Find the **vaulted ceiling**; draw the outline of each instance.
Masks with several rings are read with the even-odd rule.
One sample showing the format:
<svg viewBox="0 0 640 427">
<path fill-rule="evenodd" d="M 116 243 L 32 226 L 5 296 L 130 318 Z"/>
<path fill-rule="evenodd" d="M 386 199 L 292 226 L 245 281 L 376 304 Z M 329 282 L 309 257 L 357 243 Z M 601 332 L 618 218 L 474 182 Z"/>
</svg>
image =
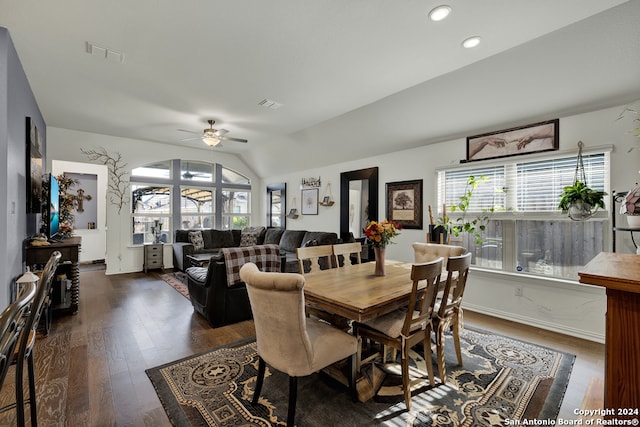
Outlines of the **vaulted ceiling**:
<svg viewBox="0 0 640 427">
<path fill-rule="evenodd" d="M 179 2 L 167 0 L 63 0 L 55 2 L 0 0 L 0 26 L 8 28 L 47 125 L 103 134 L 208 149 L 200 140 L 181 141 L 208 127 L 207 119 L 216 119 L 216 126 L 229 130 L 228 136 L 248 139 L 249 143 L 224 142 L 221 150 L 238 154 L 262 177 L 463 137 L 484 131 L 626 103 L 640 98 L 640 1 L 606 0 L 449 0 L 453 12 L 442 22 L 431 22 L 426 14 L 441 2 L 410 0 L 187 0 Z M 465 50 L 460 43 L 469 36 L 481 36 L 480 46 Z M 281 108 L 266 108 L 258 104 L 268 98 Z"/>
</svg>

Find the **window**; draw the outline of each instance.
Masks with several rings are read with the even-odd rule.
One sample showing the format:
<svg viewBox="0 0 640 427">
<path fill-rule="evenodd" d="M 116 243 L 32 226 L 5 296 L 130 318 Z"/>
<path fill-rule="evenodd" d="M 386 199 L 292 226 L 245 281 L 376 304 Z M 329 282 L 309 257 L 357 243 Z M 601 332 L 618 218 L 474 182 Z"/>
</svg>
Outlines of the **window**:
<svg viewBox="0 0 640 427">
<path fill-rule="evenodd" d="M 239 229 L 251 224 L 251 186 L 250 179 L 236 171 L 226 168 L 219 164 L 174 159 L 162 162 L 158 162 L 133 169 L 130 180 L 132 185 L 132 243 L 136 245 L 153 242 L 154 237 L 151 229 L 157 220 L 162 226 L 161 240 L 169 243 L 173 236 L 172 230 L 181 229 L 203 229 L 207 228 L 228 229 Z"/>
<path fill-rule="evenodd" d="M 490 215 L 481 243 L 466 235 L 462 235 L 462 244 L 473 253 L 472 263 L 479 267 L 572 279 L 577 279 L 577 271 L 605 248 L 606 229 L 602 221 L 607 218 L 606 212 L 602 212 L 592 220 L 580 222 L 572 221 L 558 209 L 559 197 L 564 186 L 572 184 L 575 178 L 576 156 L 565 155 L 525 161 L 516 160 L 488 166 L 470 167 L 442 170 L 438 172 L 438 202 L 441 215 L 443 202 L 447 206 L 458 205 L 460 196 L 465 193 L 468 176 L 482 176 L 486 178 L 474 191 L 466 218 L 472 218 L 490 208 L 497 208 Z M 596 152 L 583 156 L 587 183 L 591 188 L 602 191 L 609 191 L 609 152 Z M 447 212 L 454 219 L 461 214 Z"/>
<path fill-rule="evenodd" d="M 161 241 L 168 242 L 171 231 L 170 223 L 171 215 L 171 191 L 169 187 L 165 186 L 160 186 L 137 184 L 132 184 L 132 212 L 133 244 L 154 243 L 154 234 L 152 229 L 155 225 L 156 221 L 161 225 Z"/>
</svg>

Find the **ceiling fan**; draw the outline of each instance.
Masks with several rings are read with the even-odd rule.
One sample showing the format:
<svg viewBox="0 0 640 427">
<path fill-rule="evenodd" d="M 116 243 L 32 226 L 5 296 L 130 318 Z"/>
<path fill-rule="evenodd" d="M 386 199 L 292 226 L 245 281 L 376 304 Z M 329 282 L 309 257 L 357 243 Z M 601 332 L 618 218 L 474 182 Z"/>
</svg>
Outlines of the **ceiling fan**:
<svg viewBox="0 0 640 427">
<path fill-rule="evenodd" d="M 210 128 L 206 129 L 202 132 L 201 136 L 193 138 L 187 138 L 180 141 L 186 141 L 200 139 L 206 144 L 212 147 L 218 146 L 221 141 L 231 141 L 236 142 L 247 143 L 248 141 L 246 139 L 234 138 L 226 136 L 229 131 L 225 129 L 214 129 L 213 126 L 215 124 L 215 120 L 210 119 L 208 121 Z M 180 131 L 192 133 L 196 134 L 200 134 L 199 132 L 195 132 L 187 130 L 179 129 Z"/>
<path fill-rule="evenodd" d="M 190 180 L 194 178 L 206 176 L 206 174 L 201 173 L 197 172 L 193 172 L 191 171 L 189 166 L 189 162 L 186 162 L 186 171 L 181 175 L 183 179 L 188 180 Z"/>
</svg>

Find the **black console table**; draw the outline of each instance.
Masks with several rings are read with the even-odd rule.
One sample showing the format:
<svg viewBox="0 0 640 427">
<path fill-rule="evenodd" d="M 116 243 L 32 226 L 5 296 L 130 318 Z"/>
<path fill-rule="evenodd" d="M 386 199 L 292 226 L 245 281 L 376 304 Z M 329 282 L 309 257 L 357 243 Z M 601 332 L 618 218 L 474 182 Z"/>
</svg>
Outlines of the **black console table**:
<svg viewBox="0 0 640 427">
<path fill-rule="evenodd" d="M 78 312 L 79 294 L 79 255 L 81 243 L 81 237 L 75 236 L 66 239 L 60 242 L 56 242 L 46 246 L 27 246 L 26 251 L 26 265 L 34 271 L 37 271 L 42 269 L 50 257 L 52 252 L 59 251 L 62 256 L 55 274 L 52 292 L 53 296 L 51 309 L 56 313 L 67 314 L 74 314 Z M 64 282 L 58 279 L 63 276 L 71 280 L 69 296 L 64 288 Z M 57 285 L 62 289 L 55 289 Z"/>
</svg>

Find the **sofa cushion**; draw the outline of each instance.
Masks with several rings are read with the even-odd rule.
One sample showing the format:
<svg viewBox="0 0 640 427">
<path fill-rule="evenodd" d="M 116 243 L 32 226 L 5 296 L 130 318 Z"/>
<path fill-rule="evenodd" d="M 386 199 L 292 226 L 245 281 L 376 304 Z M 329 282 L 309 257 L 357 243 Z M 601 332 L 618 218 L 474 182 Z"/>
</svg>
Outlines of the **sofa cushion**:
<svg viewBox="0 0 640 427">
<path fill-rule="evenodd" d="M 301 246 L 304 237 L 307 231 L 301 230 L 285 230 L 281 238 L 279 245 L 281 250 L 295 253 L 296 249 Z"/>
<path fill-rule="evenodd" d="M 234 246 L 233 237 L 231 230 L 224 230 L 208 229 L 203 231 L 203 235 L 205 247 L 207 249 L 217 249 L 221 248 Z"/>
<path fill-rule="evenodd" d="M 189 236 L 189 234 L 190 230 L 176 230 L 175 241 L 177 243 L 190 243 Z"/>
<path fill-rule="evenodd" d="M 240 247 L 256 246 L 261 243 L 261 241 L 265 232 L 265 227 L 261 226 L 249 227 L 243 227 L 241 234 Z"/>
<path fill-rule="evenodd" d="M 330 232 L 313 232 L 309 231 L 304 234 L 301 246 L 309 242 L 317 241 L 317 245 L 332 245 L 337 243 L 337 234 Z"/>
<path fill-rule="evenodd" d="M 283 234 L 285 230 L 281 228 L 268 228 L 265 233 L 265 236 L 263 244 L 277 244 L 279 245 L 282 235 Z"/>
<path fill-rule="evenodd" d="M 203 238 L 202 233 L 199 229 L 198 231 L 193 231 L 189 232 L 189 239 L 191 243 L 196 251 L 202 250 L 205 247 Z"/>
<path fill-rule="evenodd" d="M 186 271 L 187 275 L 194 280 L 202 284 L 206 283 L 207 275 L 207 268 L 197 267 L 190 267 L 186 269 Z"/>
</svg>

